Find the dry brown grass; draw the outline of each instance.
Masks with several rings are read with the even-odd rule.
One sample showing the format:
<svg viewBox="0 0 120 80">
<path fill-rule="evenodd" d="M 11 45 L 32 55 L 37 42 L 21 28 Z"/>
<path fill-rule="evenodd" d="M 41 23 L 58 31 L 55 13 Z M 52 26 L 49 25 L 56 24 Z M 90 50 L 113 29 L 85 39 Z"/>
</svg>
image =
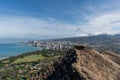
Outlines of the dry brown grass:
<svg viewBox="0 0 120 80">
<path fill-rule="evenodd" d="M 76 68 L 80 75 L 81 75 L 87 79 L 85 80 L 120 80 L 120 65 L 117 63 L 120 63 L 120 57 L 117 55 L 109 52 L 105 52 L 101 54 L 101 53 L 98 52 L 93 49 L 89 50 L 85 50 L 87 51 L 81 50 L 76 50 L 77 58 L 77 62 L 73 64 L 73 67 Z"/>
<path fill-rule="evenodd" d="M 79 48 L 79 45 L 77 49 L 74 49 L 70 51 L 56 62 L 52 65 L 51 66 L 53 67 L 49 67 L 44 70 L 48 70 L 46 71 L 40 71 L 41 75 L 44 75 L 43 73 L 45 73 L 45 77 L 41 78 L 41 77 L 38 79 L 43 80 L 120 80 L 120 55 L 118 55 L 112 52 L 108 51 L 104 51 L 100 53 L 88 46 L 87 46 L 83 49 Z M 33 76 L 34 79 L 30 79 L 33 80 L 39 80 L 35 77 L 37 76 Z M 34 75 L 38 75 L 37 73 Z"/>
<path fill-rule="evenodd" d="M 102 54 L 113 61 L 120 65 L 120 55 L 118 55 L 110 51 L 102 51 L 101 54 Z"/>
</svg>

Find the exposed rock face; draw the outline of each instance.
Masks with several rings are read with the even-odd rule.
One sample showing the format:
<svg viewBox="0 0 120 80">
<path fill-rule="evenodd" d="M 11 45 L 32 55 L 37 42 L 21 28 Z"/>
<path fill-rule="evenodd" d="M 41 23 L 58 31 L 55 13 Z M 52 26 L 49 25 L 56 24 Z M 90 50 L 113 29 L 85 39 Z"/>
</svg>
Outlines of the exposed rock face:
<svg viewBox="0 0 120 80">
<path fill-rule="evenodd" d="M 79 45 L 75 45 L 74 48 L 79 50 L 83 50 L 88 46 L 83 44 L 77 44 Z"/>
<path fill-rule="evenodd" d="M 55 62 L 53 65 L 49 66 L 46 68 L 32 75 L 31 79 L 29 80 L 120 80 L 120 58 L 119 56 L 115 54 L 115 55 L 111 57 L 111 55 L 112 54 L 108 52 L 104 52 L 100 53 L 93 49 L 88 47 L 88 46 L 81 47 L 77 46 L 77 49 L 71 50 L 69 50 L 69 51 L 66 55 L 59 59 L 59 61 Z M 110 56 L 108 56 L 109 54 Z M 115 58 L 116 56 L 116 60 Z M 79 48 L 81 49 L 78 49 Z"/>
</svg>

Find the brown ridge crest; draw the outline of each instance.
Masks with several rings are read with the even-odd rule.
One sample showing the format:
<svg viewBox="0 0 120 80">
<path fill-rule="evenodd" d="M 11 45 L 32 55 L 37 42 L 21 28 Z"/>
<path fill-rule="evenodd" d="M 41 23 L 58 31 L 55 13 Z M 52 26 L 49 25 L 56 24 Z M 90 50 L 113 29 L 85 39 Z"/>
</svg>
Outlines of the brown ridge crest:
<svg viewBox="0 0 120 80">
<path fill-rule="evenodd" d="M 32 75 L 30 80 L 120 80 L 120 56 L 114 53 L 109 51 L 105 51 L 99 52 L 95 50 L 91 47 L 87 45 L 81 44 L 74 46 L 74 49 L 70 49 L 67 53 L 52 65 Z"/>
</svg>

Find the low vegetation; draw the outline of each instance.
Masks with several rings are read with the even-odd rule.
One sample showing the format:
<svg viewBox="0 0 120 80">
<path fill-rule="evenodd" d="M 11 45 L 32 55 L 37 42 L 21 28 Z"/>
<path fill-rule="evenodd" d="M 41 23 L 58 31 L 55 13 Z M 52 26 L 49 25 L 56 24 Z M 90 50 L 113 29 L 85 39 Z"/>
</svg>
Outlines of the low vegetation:
<svg viewBox="0 0 120 80">
<path fill-rule="evenodd" d="M 16 63 L 17 65 L 17 63 L 30 62 L 41 60 L 43 60 L 45 57 L 40 54 L 38 55 L 34 54 L 36 55 L 32 55 L 21 58 L 19 58 L 13 62 Z"/>
<path fill-rule="evenodd" d="M 43 50 L 39 51 L 24 53 L 24 54 L 12 57 L 1 60 L 0 61 L 0 80 L 25 80 L 27 79 L 28 80 L 32 74 L 33 73 L 34 73 L 40 70 L 46 66 L 53 64 L 54 61 L 58 59 L 61 55 L 65 54 L 66 52 L 65 50 L 59 51 Z"/>
</svg>

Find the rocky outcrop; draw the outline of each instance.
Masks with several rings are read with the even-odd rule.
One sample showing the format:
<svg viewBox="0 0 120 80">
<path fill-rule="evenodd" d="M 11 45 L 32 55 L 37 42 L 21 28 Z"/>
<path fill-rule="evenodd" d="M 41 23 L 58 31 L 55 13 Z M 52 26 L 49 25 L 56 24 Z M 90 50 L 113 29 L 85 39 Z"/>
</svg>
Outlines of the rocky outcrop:
<svg viewBox="0 0 120 80">
<path fill-rule="evenodd" d="M 106 55 L 111 55 L 111 52 L 110 54 L 105 52 L 104 53 L 100 53 L 90 47 L 86 46 L 78 46 L 78 44 L 76 49 L 76 46 L 74 50 L 70 50 L 62 57 L 52 65 L 47 67 L 40 71 L 32 75 L 30 80 L 120 80 L 120 75 L 119 77 L 120 71 L 120 60 L 115 60 L 115 56 L 116 57 L 117 57 L 116 59 L 119 59 L 118 55 L 115 55 L 114 58 Z"/>
</svg>

